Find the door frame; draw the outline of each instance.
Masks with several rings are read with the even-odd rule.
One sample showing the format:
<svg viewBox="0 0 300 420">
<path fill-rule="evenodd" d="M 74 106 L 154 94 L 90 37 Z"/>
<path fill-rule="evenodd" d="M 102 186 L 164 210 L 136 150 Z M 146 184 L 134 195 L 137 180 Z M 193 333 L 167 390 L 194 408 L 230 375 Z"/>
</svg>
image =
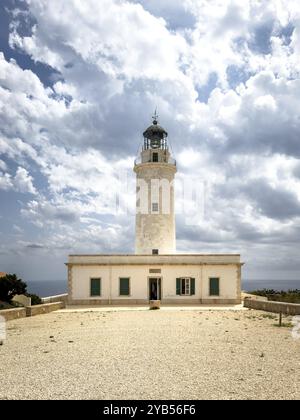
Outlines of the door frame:
<svg viewBox="0 0 300 420">
<path fill-rule="evenodd" d="M 159 280 L 159 299 L 157 300 L 162 300 L 162 276 L 158 276 L 152 275 L 153 276 L 148 276 L 147 288 L 148 292 L 148 297 L 149 303 L 151 299 L 150 298 L 150 281 L 153 279 Z"/>
</svg>

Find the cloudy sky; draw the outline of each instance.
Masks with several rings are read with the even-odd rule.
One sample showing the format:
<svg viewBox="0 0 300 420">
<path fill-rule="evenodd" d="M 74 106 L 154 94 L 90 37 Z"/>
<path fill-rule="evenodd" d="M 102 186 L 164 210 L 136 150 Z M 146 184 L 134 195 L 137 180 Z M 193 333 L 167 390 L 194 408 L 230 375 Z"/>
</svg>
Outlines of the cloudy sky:
<svg viewBox="0 0 300 420">
<path fill-rule="evenodd" d="M 132 166 L 145 128 L 149 125 L 154 110 L 157 105 L 161 124 L 167 129 L 178 166 L 178 179 L 194 177 L 205 185 L 205 213 L 196 226 L 190 226 L 181 215 L 177 215 L 177 247 L 180 252 L 241 252 L 245 263 L 244 278 L 300 279 L 300 0 L 84 0 L 0 0 L 0 271 L 16 272 L 26 280 L 65 279 L 65 262 L 69 253 L 134 252 L 134 214 L 114 209 L 115 198 L 132 209 L 134 205 Z M 122 184 L 127 176 L 129 191 Z"/>
</svg>

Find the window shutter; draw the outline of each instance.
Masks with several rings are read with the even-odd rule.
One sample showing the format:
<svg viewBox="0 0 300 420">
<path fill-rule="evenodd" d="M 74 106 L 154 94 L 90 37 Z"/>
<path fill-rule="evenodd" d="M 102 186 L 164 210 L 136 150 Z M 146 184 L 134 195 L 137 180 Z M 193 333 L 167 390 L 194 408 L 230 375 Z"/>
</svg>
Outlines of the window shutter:
<svg viewBox="0 0 300 420">
<path fill-rule="evenodd" d="M 129 278 L 120 278 L 120 295 L 127 296 L 129 295 Z"/>
<path fill-rule="evenodd" d="M 101 279 L 99 278 L 92 278 L 91 281 L 90 285 L 91 287 L 91 296 L 101 296 Z"/>
<path fill-rule="evenodd" d="M 176 295 L 181 295 L 181 278 L 177 278 L 176 281 Z"/>
<path fill-rule="evenodd" d="M 220 292 L 219 283 L 219 278 L 210 278 L 210 296 L 219 296 Z"/>
<path fill-rule="evenodd" d="M 195 295 L 195 278 L 191 278 L 190 280 L 191 284 L 191 290 L 190 288 L 191 292 L 191 295 Z"/>
</svg>

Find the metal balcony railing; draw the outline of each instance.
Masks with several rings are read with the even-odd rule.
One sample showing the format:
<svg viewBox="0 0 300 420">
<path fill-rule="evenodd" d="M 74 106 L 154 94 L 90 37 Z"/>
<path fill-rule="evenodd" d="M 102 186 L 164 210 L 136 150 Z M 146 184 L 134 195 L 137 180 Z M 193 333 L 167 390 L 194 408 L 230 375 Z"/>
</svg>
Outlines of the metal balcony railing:
<svg viewBox="0 0 300 420">
<path fill-rule="evenodd" d="M 154 162 L 150 159 L 143 162 L 142 161 L 141 157 L 139 157 L 135 159 L 134 164 L 137 165 L 143 163 L 167 163 L 176 166 L 176 160 L 170 157 L 169 158 L 165 158 L 162 160 L 158 162 Z"/>
</svg>

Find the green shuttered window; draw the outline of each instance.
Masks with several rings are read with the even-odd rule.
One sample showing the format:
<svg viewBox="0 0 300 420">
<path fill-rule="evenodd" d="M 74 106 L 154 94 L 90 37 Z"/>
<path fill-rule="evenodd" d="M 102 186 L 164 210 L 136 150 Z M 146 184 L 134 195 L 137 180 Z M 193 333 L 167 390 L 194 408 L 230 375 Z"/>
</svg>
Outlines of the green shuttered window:
<svg viewBox="0 0 300 420">
<path fill-rule="evenodd" d="M 176 281 L 176 293 L 177 295 L 181 295 L 181 278 L 177 278 Z"/>
<path fill-rule="evenodd" d="M 91 278 L 90 281 L 90 295 L 93 296 L 101 296 L 101 278 Z"/>
<path fill-rule="evenodd" d="M 209 281 L 209 288 L 210 296 L 219 296 L 220 294 L 220 279 L 218 278 L 210 278 Z"/>
<path fill-rule="evenodd" d="M 128 278 L 120 278 L 120 296 L 129 296 L 130 294 L 130 279 Z"/>
<path fill-rule="evenodd" d="M 195 295 L 195 278 L 191 278 L 191 295 Z"/>
<path fill-rule="evenodd" d="M 176 295 L 187 296 L 195 295 L 195 278 L 177 278 L 176 281 Z"/>
</svg>

